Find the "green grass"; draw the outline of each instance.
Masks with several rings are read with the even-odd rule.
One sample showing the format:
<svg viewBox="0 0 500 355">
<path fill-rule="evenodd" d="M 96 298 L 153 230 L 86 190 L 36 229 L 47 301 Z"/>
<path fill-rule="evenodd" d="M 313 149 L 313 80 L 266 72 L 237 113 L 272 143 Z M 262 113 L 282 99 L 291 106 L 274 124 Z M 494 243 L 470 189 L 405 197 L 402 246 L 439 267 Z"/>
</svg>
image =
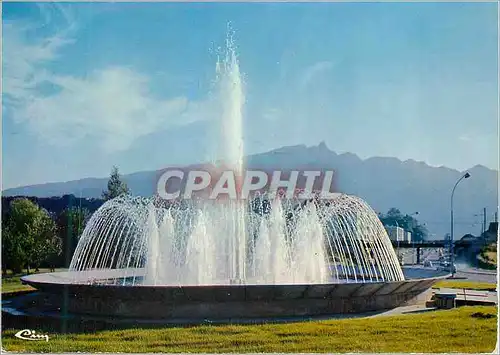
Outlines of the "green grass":
<svg viewBox="0 0 500 355">
<path fill-rule="evenodd" d="M 12 277 L 14 278 L 10 278 L 6 279 L 2 278 L 2 294 L 6 294 L 11 293 L 22 291 L 28 291 L 33 290 L 35 289 L 27 285 L 23 285 L 20 280 L 20 277 Z"/>
<path fill-rule="evenodd" d="M 117 330 L 82 334 L 49 334 L 50 341 L 24 341 L 14 337 L 16 330 L 3 331 L 3 348 L 8 351 L 25 352 L 167 352 L 206 352 L 210 353 L 233 352 L 418 352 L 493 352 L 496 342 L 497 307 L 475 306 L 417 314 L 407 315 L 281 324 L 251 325 L 202 326 L 169 328 Z"/>
<path fill-rule="evenodd" d="M 2 294 L 15 293 L 13 292 L 26 291 L 33 290 L 35 289 L 27 285 L 22 284 L 20 279 L 21 275 L 19 275 L 4 277 L 2 274 Z"/>
<path fill-rule="evenodd" d="M 494 242 L 484 247 L 477 256 L 478 262 L 479 262 L 479 266 L 486 269 L 496 269 L 497 263 L 497 244 L 498 243 Z"/>
<path fill-rule="evenodd" d="M 443 280 L 436 283 L 432 288 L 458 288 L 463 289 L 463 288 L 475 290 L 496 291 L 497 285 L 493 283 L 479 282 L 472 281 L 450 280 Z"/>
<path fill-rule="evenodd" d="M 16 274 L 8 273 L 6 274 L 2 273 L 2 294 L 14 293 L 14 292 L 35 290 L 33 288 L 27 285 L 22 285 L 20 278 L 27 274 L 25 273 Z M 40 273 L 50 272 L 50 269 L 40 269 L 39 272 Z M 61 271 L 65 269 L 56 269 L 56 271 Z"/>
<path fill-rule="evenodd" d="M 497 265 L 497 252 L 495 251 L 486 251 L 485 254 L 486 259 L 491 263 L 495 265 Z"/>
</svg>

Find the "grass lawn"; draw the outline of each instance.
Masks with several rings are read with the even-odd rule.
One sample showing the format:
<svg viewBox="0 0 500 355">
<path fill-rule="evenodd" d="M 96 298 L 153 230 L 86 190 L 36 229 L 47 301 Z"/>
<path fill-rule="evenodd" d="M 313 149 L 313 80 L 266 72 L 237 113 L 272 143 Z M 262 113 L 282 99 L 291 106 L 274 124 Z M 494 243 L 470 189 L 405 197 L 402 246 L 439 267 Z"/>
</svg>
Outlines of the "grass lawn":
<svg viewBox="0 0 500 355">
<path fill-rule="evenodd" d="M 21 284 L 20 277 L 14 277 L 10 278 L 6 278 L 6 279 L 2 278 L 2 294 L 18 292 L 19 291 L 25 291 L 34 290 L 34 288 L 30 287 L 31 286 Z"/>
<path fill-rule="evenodd" d="M 25 341 L 14 337 L 16 330 L 7 330 L 3 332 L 3 348 L 8 351 L 25 352 L 156 352 L 206 352 L 210 353 L 233 352 L 417 352 L 493 352 L 496 342 L 497 308 L 492 306 L 476 306 L 409 315 L 391 316 L 281 324 L 255 325 L 198 326 L 188 327 L 102 331 L 90 334 L 49 334 L 50 341 Z"/>
<path fill-rule="evenodd" d="M 496 291 L 497 285 L 493 283 L 479 282 L 472 281 L 450 280 L 443 280 L 436 283 L 432 288 L 463 288 L 475 290 Z"/>
<path fill-rule="evenodd" d="M 488 269 L 496 269 L 497 263 L 497 242 L 496 244 L 495 242 L 488 245 L 483 248 L 478 256 L 477 256 L 480 266 L 485 268 Z"/>
<path fill-rule="evenodd" d="M 486 251 L 485 254 L 486 259 L 490 261 L 492 265 L 497 265 L 497 252 L 495 251 Z"/>
<path fill-rule="evenodd" d="M 7 293 L 11 293 L 21 291 L 27 291 L 35 289 L 27 285 L 22 285 L 20 278 L 27 273 L 15 274 L 10 273 L 6 274 L 2 273 L 2 294 Z M 50 272 L 50 269 L 40 269 L 39 272 L 42 273 Z M 65 269 L 56 269 L 56 271 L 62 271 Z"/>
</svg>

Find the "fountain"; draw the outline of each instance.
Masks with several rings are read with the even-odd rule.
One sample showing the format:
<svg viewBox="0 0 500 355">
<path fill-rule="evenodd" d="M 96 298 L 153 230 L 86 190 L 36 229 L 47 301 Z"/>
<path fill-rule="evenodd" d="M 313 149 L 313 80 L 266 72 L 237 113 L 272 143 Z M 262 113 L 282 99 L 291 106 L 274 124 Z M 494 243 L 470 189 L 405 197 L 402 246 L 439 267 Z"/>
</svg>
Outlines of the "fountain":
<svg viewBox="0 0 500 355">
<path fill-rule="evenodd" d="M 195 199 L 172 203 L 156 197 L 150 198 L 124 196 L 108 201 L 91 217 L 80 239 L 68 271 L 26 276 L 22 281 L 40 290 L 43 296 L 29 304 L 53 311 L 87 316 L 166 322 L 229 319 L 235 320 L 314 316 L 380 310 L 416 302 L 441 275 L 420 273 L 419 278 L 406 278 L 384 228 L 373 210 L 360 198 L 338 193 L 335 198 L 328 200 L 283 199 L 264 195 L 251 201 L 239 200 L 219 201 Z M 243 86 L 233 42 L 229 37 L 224 58 L 217 62 L 217 86 L 221 99 L 220 144 L 218 158 L 240 175 L 244 169 L 242 127 L 244 96 Z"/>
<path fill-rule="evenodd" d="M 82 235 L 70 266 L 70 271 L 75 277 L 93 270 L 122 270 L 119 275 L 107 279 L 105 283 L 110 285 L 201 286 L 239 284 L 254 285 L 305 284 L 323 284 L 345 282 L 372 282 L 403 281 L 404 276 L 387 234 L 374 211 L 362 200 L 354 196 L 341 195 L 327 203 L 318 202 L 304 203 L 291 199 L 275 199 L 267 213 L 262 213 L 249 203 L 245 205 L 240 201 L 221 203 L 217 201 L 191 201 L 183 206 L 163 206 L 160 200 L 123 196 L 107 202 L 93 215 Z M 235 253 L 239 256 L 238 260 L 232 257 Z M 241 240 L 246 242 L 242 245 L 238 244 Z"/>
</svg>

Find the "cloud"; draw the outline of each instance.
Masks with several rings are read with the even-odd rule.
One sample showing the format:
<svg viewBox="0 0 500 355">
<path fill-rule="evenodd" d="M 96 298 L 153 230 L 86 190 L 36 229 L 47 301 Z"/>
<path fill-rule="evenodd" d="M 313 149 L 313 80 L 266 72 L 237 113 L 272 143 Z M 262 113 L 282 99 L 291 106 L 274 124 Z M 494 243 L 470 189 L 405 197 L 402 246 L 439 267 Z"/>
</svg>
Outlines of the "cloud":
<svg viewBox="0 0 500 355">
<path fill-rule="evenodd" d="M 84 79 L 80 79 L 72 77 L 51 77 L 51 82 L 59 88 L 59 93 L 49 96 L 39 96 L 31 99 L 19 112 L 21 118 L 29 124 L 30 128 L 49 143 L 54 145 L 61 144 L 66 145 L 87 138 L 96 138 L 103 143 L 103 148 L 110 151 L 127 149 L 134 140 L 140 137 L 151 133 L 171 123 L 172 117 L 177 117 L 188 109 L 188 102 L 186 98 L 179 97 L 168 100 L 160 100 L 152 98 L 148 90 L 148 78 L 124 67 L 111 67 L 100 71 L 96 71 Z"/>
<path fill-rule="evenodd" d="M 471 141 L 471 137 L 467 135 L 460 135 L 458 139 L 462 141 L 467 142 Z"/>
<path fill-rule="evenodd" d="M 263 118 L 267 121 L 277 121 L 283 118 L 283 110 L 278 108 L 271 108 L 266 110 L 265 110 L 263 114 Z"/>
<path fill-rule="evenodd" d="M 333 63 L 330 61 L 322 61 L 314 64 L 306 68 L 303 73 L 300 79 L 300 84 L 299 84 L 302 89 L 304 89 L 319 75 L 333 68 Z"/>
<path fill-rule="evenodd" d="M 57 146 L 67 146 L 90 140 L 98 143 L 101 149 L 107 152 L 126 150 L 137 139 L 159 130 L 167 129 L 174 125 L 187 124 L 206 117 L 210 114 L 208 101 L 190 102 L 184 95 L 167 99 L 154 96 L 150 90 L 151 78 L 147 75 L 125 66 L 110 66 L 92 70 L 84 77 L 62 75 L 48 69 L 48 64 L 53 64 L 62 59 L 61 50 L 75 42 L 74 31 L 76 26 L 69 11 L 61 12 L 60 8 L 43 8 L 42 15 L 44 22 L 41 26 L 47 26 L 59 13 L 67 25 L 44 37 L 31 38 L 31 32 L 35 26 L 24 26 L 18 22 L 11 22 L 4 24 L 4 56 L 3 89 L 5 96 L 4 108 L 16 123 L 22 124 L 44 142 Z"/>
<path fill-rule="evenodd" d="M 42 40 L 37 43 L 28 43 L 26 38 L 28 32 L 32 29 L 29 27 L 22 27 L 14 23 L 4 23 L 3 32 L 3 90 L 8 103 L 12 104 L 17 103 L 21 103 L 32 96 L 37 88 L 44 80 L 46 74 L 43 68 L 44 65 L 56 59 L 58 49 L 72 41 L 66 38 L 61 37 L 57 34 Z"/>
</svg>

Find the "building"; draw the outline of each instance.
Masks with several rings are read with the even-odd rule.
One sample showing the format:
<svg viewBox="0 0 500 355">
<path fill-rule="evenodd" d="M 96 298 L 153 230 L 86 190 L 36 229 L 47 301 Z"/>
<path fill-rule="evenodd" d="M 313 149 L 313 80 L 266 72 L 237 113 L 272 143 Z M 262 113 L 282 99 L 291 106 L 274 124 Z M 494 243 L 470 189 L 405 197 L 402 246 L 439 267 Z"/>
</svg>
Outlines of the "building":
<svg viewBox="0 0 500 355">
<path fill-rule="evenodd" d="M 405 234 L 405 242 L 410 243 L 412 242 L 412 233 L 408 231 L 406 231 Z"/>
<path fill-rule="evenodd" d="M 399 241 L 404 242 L 405 240 L 405 232 L 403 228 L 394 226 L 385 226 L 386 230 L 391 241 Z"/>
</svg>

